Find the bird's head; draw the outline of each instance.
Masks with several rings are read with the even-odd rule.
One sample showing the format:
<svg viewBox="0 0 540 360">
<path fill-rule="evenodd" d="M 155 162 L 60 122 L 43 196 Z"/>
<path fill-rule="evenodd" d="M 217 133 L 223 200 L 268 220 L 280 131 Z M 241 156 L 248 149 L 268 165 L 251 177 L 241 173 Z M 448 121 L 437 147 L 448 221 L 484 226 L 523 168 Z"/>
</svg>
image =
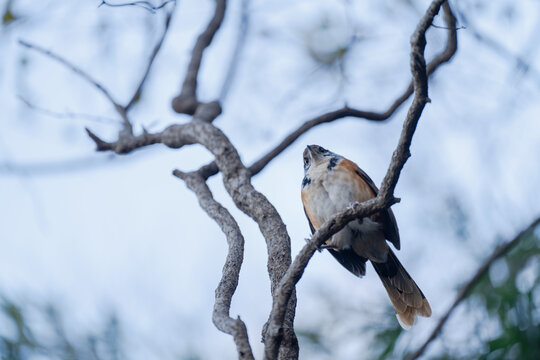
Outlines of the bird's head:
<svg viewBox="0 0 540 360">
<path fill-rule="evenodd" d="M 320 169 L 327 169 L 331 168 L 331 162 L 333 161 L 335 167 L 335 163 L 340 157 L 340 156 L 318 145 L 308 145 L 304 151 L 303 156 L 304 171 L 305 175 L 312 173 Z"/>
</svg>

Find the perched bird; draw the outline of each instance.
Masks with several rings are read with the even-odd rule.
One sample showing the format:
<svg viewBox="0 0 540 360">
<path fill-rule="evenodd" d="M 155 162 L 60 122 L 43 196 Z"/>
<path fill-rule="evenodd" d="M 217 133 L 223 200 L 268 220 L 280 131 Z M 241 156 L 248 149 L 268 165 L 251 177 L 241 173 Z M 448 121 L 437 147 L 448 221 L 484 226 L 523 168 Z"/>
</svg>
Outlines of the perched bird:
<svg viewBox="0 0 540 360">
<path fill-rule="evenodd" d="M 365 275 L 367 260 L 371 261 L 385 288 L 396 311 L 399 324 L 406 330 L 412 326 L 416 314 L 426 317 L 431 316 L 431 308 L 423 293 L 399 261 L 387 242 L 391 242 L 396 249 L 400 250 L 400 240 L 396 221 L 392 210 L 388 209 L 363 219 L 352 221 L 323 245 L 347 270 L 360 277 Z M 312 233 L 333 216 L 355 202 L 362 202 L 375 197 L 379 191 L 368 175 L 353 162 L 318 145 L 308 145 L 303 154 L 304 172 L 301 195 L 304 208 Z"/>
</svg>

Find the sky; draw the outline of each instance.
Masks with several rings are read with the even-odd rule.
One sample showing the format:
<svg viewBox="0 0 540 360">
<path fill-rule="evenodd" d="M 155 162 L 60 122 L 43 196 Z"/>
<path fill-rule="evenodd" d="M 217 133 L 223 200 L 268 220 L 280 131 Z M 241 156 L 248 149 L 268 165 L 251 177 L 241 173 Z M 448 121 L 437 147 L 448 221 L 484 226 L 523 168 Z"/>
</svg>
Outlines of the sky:
<svg viewBox="0 0 540 360">
<path fill-rule="evenodd" d="M 43 320 L 36 310 L 50 302 L 60 307 L 68 334 L 74 338 L 103 325 L 112 312 L 119 317 L 128 359 L 170 359 L 196 353 L 203 359 L 236 359 L 233 341 L 211 324 L 213 298 L 227 249 L 223 234 L 198 206 L 196 197 L 171 173 L 173 169 L 193 170 L 213 159 L 200 145 L 175 150 L 156 145 L 124 156 L 96 153 L 84 127 L 111 141 L 117 134 L 120 122 L 110 105 L 96 89 L 55 61 L 17 45 L 20 38 L 59 53 L 97 79 L 122 103 L 128 102 L 142 75 L 149 55 L 163 29 L 164 11 L 153 14 L 139 7 L 98 7 L 100 1 L 13 1 L 13 12 L 19 20 L 0 27 L 0 86 L 2 115 L 0 119 L 0 294 L 30 306 L 28 316 L 38 326 Z M 540 62 L 537 35 L 540 22 L 540 3 L 531 0 L 493 1 L 451 1 L 458 19 L 458 51 L 452 62 L 440 68 L 429 83 L 430 98 L 413 139 L 411 153 L 394 194 L 403 200 L 394 207 L 403 246 L 397 255 L 425 293 L 433 309 L 432 319 L 420 319 L 398 346 L 419 345 L 454 298 L 457 286 L 468 278 L 497 244 L 512 237 L 540 214 L 538 155 L 540 151 Z M 215 122 L 237 148 L 245 164 L 250 164 L 304 121 L 347 104 L 360 109 L 382 111 L 407 87 L 409 80 L 409 37 L 430 1 L 253 1 L 249 1 L 250 24 L 233 82 L 223 104 L 223 113 Z M 302 152 L 306 144 L 319 144 L 354 161 L 380 185 L 405 118 L 407 104 L 383 124 L 349 118 L 317 127 L 300 138 L 253 179 L 253 184 L 277 207 L 291 236 L 293 257 L 311 234 L 301 206 Z M 336 343 L 332 355 L 301 350 L 301 358 L 356 359 L 370 344 L 355 332 L 385 311 L 386 295 L 372 268 L 361 281 L 350 274 L 325 253 L 315 254 L 298 286 L 297 328 L 320 328 L 329 347 Z M 206 25 L 213 12 L 213 1 L 179 0 L 167 37 L 150 73 L 142 97 L 131 113 L 136 130 L 158 131 L 170 124 L 188 122 L 190 117 L 173 113 L 169 102 L 178 94 L 196 36 Z M 245 259 L 230 314 L 245 320 L 255 354 L 261 354 L 260 332 L 271 307 L 264 240 L 253 221 L 234 207 L 217 175 L 208 181 L 216 198 L 236 217 L 246 240 Z M 204 55 L 199 78 L 198 96 L 205 102 L 219 97 L 238 35 L 241 1 L 230 1 L 223 26 Z M 444 47 L 445 29 L 430 28 L 426 53 L 429 59 Z M 458 314 L 449 323 L 448 341 L 463 341 L 468 331 Z M 92 115 L 72 118 L 48 115 L 26 105 L 22 98 L 37 107 L 64 114 L 74 113 Z M 341 62 L 332 64 L 332 53 L 346 48 Z M 0 318 L 0 335 L 14 333 Z M 355 314 L 331 325 L 349 311 Z M 439 16 L 434 24 L 445 26 Z M 436 343 L 430 351 L 441 350 Z"/>
</svg>

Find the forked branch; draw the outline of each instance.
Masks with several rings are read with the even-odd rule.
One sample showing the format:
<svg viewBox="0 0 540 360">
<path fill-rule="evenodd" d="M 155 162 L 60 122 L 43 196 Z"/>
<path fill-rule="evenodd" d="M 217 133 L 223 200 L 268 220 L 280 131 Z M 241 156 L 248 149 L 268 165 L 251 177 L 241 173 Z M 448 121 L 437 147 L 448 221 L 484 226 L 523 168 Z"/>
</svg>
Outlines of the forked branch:
<svg viewBox="0 0 540 360">
<path fill-rule="evenodd" d="M 244 239 L 237 223 L 228 210 L 215 200 L 205 180 L 196 172 L 188 173 L 184 173 L 179 170 L 175 170 L 172 174 L 184 180 L 189 189 L 196 194 L 201 207 L 220 227 L 222 231 L 226 236 L 228 247 L 227 257 L 224 265 L 221 279 L 215 293 L 215 302 L 213 314 L 213 321 L 216 327 L 221 331 L 231 335 L 236 343 L 239 359 L 253 360 L 254 358 L 249 341 L 245 324 L 238 316 L 235 320 L 229 315 L 232 298 L 236 290 L 238 283 L 240 270 L 243 262 L 244 248 Z"/>
</svg>

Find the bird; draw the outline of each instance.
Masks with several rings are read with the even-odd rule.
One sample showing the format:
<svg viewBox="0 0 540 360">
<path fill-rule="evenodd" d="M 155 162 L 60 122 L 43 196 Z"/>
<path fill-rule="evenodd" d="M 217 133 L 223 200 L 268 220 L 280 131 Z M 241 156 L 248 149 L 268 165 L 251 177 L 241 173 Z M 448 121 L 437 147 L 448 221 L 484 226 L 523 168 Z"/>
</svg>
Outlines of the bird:
<svg viewBox="0 0 540 360">
<path fill-rule="evenodd" d="M 413 324 L 417 315 L 430 318 L 432 311 L 428 301 L 416 283 L 402 265 L 389 245 L 389 241 L 398 251 L 400 247 L 400 238 L 396 220 L 391 208 L 365 218 L 352 221 L 322 245 L 321 250 L 326 249 L 344 267 L 359 278 L 366 274 L 366 262 L 370 261 L 382 282 L 395 309 L 397 319 L 402 328 L 409 330 Z M 303 153 L 304 177 L 302 181 L 301 198 L 312 234 L 329 219 L 355 202 L 361 202 L 377 197 L 378 189 L 370 177 L 352 161 L 340 155 L 334 153 L 318 145 L 308 145 Z"/>
</svg>

